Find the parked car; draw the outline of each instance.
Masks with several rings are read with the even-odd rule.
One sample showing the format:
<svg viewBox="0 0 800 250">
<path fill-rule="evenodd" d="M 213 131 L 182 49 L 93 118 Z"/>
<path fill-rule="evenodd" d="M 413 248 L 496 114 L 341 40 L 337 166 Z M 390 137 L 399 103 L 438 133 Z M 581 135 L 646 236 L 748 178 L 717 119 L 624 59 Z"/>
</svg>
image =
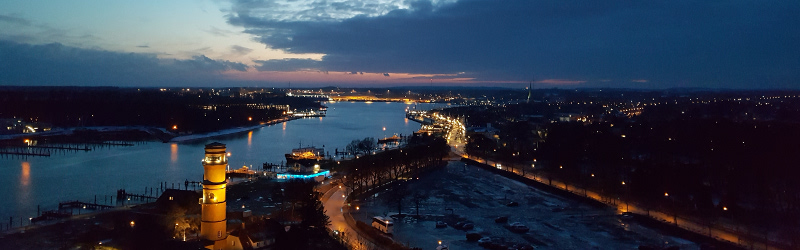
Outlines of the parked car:
<svg viewBox="0 0 800 250">
<path fill-rule="evenodd" d="M 447 227 L 447 223 L 446 223 L 442 221 L 436 221 L 436 228 L 445 228 Z"/>
<path fill-rule="evenodd" d="M 515 222 L 509 225 L 509 229 L 513 232 L 518 233 L 525 233 L 529 231 L 529 228 L 523 224 L 519 222 Z"/>
<path fill-rule="evenodd" d="M 487 247 L 491 245 L 492 241 L 490 237 L 483 237 L 478 240 L 478 245 L 482 247 Z"/>
<path fill-rule="evenodd" d="M 634 218 L 634 214 L 630 212 L 624 212 L 619 216 L 623 219 L 630 219 Z"/>
</svg>

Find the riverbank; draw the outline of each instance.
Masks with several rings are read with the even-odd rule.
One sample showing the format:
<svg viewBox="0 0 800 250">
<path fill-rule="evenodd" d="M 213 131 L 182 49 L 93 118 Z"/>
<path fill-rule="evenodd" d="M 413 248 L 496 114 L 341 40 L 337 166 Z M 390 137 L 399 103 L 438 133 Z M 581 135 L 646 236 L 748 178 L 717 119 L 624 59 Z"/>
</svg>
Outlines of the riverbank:
<svg viewBox="0 0 800 250">
<path fill-rule="evenodd" d="M 165 142 L 186 142 L 195 140 L 212 138 L 214 137 L 230 135 L 250 131 L 259 128 L 280 123 L 287 122 L 293 120 L 300 119 L 303 117 L 286 117 L 284 118 L 256 125 L 244 127 L 231 128 L 213 132 L 197 134 L 186 135 L 176 136 Z"/>
<path fill-rule="evenodd" d="M 304 117 L 287 116 L 283 118 L 270 121 L 251 126 L 230 128 L 212 132 L 204 133 L 181 135 L 177 135 L 173 132 L 163 128 L 143 126 L 102 126 L 84 127 L 62 128 L 56 128 L 50 131 L 34 133 L 18 134 L 4 135 L 0 135 L 0 141 L 12 141 L 21 139 L 36 138 L 44 138 L 62 136 L 73 136 L 82 131 L 91 131 L 106 135 L 114 133 L 139 132 L 147 133 L 155 139 L 165 142 L 187 142 L 191 141 L 235 134 L 246 132 L 263 127 L 304 118 Z M 122 140 L 113 136 L 107 139 L 111 141 Z"/>
</svg>

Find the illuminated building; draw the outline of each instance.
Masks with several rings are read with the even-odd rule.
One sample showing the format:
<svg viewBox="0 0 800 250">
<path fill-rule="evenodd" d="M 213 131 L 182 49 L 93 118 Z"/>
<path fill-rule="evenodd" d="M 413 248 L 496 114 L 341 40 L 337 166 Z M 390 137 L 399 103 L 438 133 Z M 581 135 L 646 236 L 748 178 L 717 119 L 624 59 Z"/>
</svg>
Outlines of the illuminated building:
<svg viewBox="0 0 800 250">
<path fill-rule="evenodd" d="M 200 200 L 201 206 L 201 216 L 200 237 L 206 249 L 219 250 L 260 249 L 271 246 L 275 241 L 274 236 L 269 236 L 267 232 L 254 230 L 255 234 L 249 234 L 245 228 L 245 223 L 236 223 L 232 224 L 232 232 L 228 232 L 226 204 L 226 169 L 228 161 L 227 159 L 226 144 L 215 142 L 205 146 L 205 157 L 202 162 L 204 168 L 203 185 L 203 196 Z M 243 212 L 249 214 L 249 210 Z"/>
<path fill-rule="evenodd" d="M 232 249 L 234 245 L 237 245 L 233 238 L 228 240 L 226 212 L 226 174 L 225 170 L 227 165 L 226 150 L 226 144 L 215 142 L 205 146 L 205 157 L 202 162 L 204 170 L 203 183 L 203 197 L 199 200 L 202 205 L 200 235 L 203 240 L 209 241 L 205 248 L 216 250 L 221 249 Z"/>
</svg>

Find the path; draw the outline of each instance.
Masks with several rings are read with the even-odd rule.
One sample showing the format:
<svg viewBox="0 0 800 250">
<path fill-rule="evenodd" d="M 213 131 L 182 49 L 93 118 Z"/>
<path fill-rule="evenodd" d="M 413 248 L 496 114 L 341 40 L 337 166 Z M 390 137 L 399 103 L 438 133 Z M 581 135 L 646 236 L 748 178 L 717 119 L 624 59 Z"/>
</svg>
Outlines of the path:
<svg viewBox="0 0 800 250">
<path fill-rule="evenodd" d="M 349 224 L 345 218 L 346 201 L 345 190 L 337 187 L 338 188 L 332 188 L 325 193 L 324 197 L 329 197 L 323 201 L 326 215 L 330 218 L 330 225 L 328 226 L 330 230 L 334 230 L 344 234 L 345 244 L 351 249 L 358 250 L 381 249 L 367 239 L 360 235 L 358 233 L 353 227 L 355 222 L 351 222 L 353 225 Z"/>
</svg>

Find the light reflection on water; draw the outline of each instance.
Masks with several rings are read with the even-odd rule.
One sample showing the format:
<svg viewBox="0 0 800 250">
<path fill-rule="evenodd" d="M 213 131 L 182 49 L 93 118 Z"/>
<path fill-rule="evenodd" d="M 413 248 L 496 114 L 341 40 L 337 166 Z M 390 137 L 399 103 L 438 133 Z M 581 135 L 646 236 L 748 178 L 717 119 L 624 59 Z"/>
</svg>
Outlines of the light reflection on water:
<svg viewBox="0 0 800 250">
<path fill-rule="evenodd" d="M 248 134 L 248 136 L 247 143 L 248 148 L 249 150 L 252 145 L 252 139 L 253 131 L 249 131 Z"/>
<path fill-rule="evenodd" d="M 228 151 L 232 153 L 230 167 L 237 168 L 243 165 L 259 168 L 263 162 L 280 163 L 285 159 L 283 155 L 302 142 L 303 146 L 311 145 L 324 146 L 327 152 L 340 151 L 352 140 L 367 137 L 380 138 L 397 134 L 407 135 L 419 129 L 419 123 L 409 122 L 404 118 L 404 110 L 414 104 L 392 103 L 384 105 L 372 105 L 361 103 L 340 102 L 326 104 L 329 108 L 326 118 L 306 118 L 260 128 L 244 133 L 180 143 L 170 143 L 150 142 L 130 147 L 113 147 L 84 152 L 72 152 L 64 154 L 55 154 L 51 157 L 33 157 L 26 159 L 0 159 L 0 186 L 9 187 L 0 193 L 0 218 L 19 217 L 25 218 L 36 216 L 36 205 L 41 205 L 43 210 L 55 209 L 59 201 L 73 200 L 92 201 L 94 195 L 98 195 L 98 200 L 105 195 L 114 195 L 117 189 L 126 189 L 133 193 L 140 193 L 147 187 L 158 189 L 161 182 L 178 183 L 182 187 L 185 180 L 198 180 L 202 178 L 202 167 L 199 160 L 203 158 L 203 145 L 216 141 L 227 144 Z M 433 104 L 417 104 L 418 109 L 429 109 Z"/>
<path fill-rule="evenodd" d="M 170 148 L 170 159 L 172 163 L 177 163 L 178 161 L 178 144 L 176 143 L 171 143 Z"/>
<path fill-rule="evenodd" d="M 29 185 L 30 179 L 30 164 L 27 162 L 22 162 L 21 165 L 22 168 L 21 173 L 21 180 L 20 182 L 21 186 L 26 187 Z"/>
</svg>

